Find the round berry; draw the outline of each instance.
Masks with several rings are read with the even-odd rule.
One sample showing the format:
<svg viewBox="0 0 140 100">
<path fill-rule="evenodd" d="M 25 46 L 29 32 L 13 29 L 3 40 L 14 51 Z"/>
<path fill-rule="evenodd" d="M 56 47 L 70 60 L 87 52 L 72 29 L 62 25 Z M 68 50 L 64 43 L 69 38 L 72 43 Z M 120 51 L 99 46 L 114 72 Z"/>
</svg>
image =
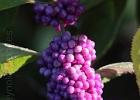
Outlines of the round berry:
<svg viewBox="0 0 140 100">
<path fill-rule="evenodd" d="M 74 87 L 73 86 L 69 86 L 67 89 L 67 92 L 70 94 L 74 93 Z"/>
<path fill-rule="evenodd" d="M 51 16 L 53 16 L 55 11 L 54 10 L 52 6 L 47 6 L 45 9 L 45 11 L 46 15 Z"/>
<path fill-rule="evenodd" d="M 58 20 L 54 18 L 53 18 L 50 23 L 50 25 L 54 26 L 52 27 L 57 27 L 59 24 Z"/>
<path fill-rule="evenodd" d="M 58 15 L 59 18 L 64 19 L 65 19 L 66 15 L 67 17 L 67 11 L 66 13 L 65 9 L 61 9 L 59 14 Z"/>
<path fill-rule="evenodd" d="M 74 60 L 74 55 L 72 54 L 67 54 L 66 56 L 66 60 L 69 62 L 73 62 Z"/>
<path fill-rule="evenodd" d="M 43 13 L 45 8 L 43 4 L 35 4 L 33 8 L 36 13 L 41 14 Z"/>
</svg>

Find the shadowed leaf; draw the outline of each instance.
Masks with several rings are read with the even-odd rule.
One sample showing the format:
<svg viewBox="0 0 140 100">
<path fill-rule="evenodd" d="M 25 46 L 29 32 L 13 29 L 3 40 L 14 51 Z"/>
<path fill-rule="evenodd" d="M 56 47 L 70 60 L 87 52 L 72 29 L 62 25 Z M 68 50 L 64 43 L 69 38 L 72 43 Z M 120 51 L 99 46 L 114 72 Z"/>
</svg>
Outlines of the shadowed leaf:
<svg viewBox="0 0 140 100">
<path fill-rule="evenodd" d="M 123 74 L 132 73 L 134 72 L 133 68 L 133 64 L 130 62 L 123 62 L 119 63 L 116 63 L 107 65 L 100 68 L 96 71 L 96 72 L 100 74 L 104 81 L 104 82 L 108 82 L 110 79 L 114 78 Z"/>
<path fill-rule="evenodd" d="M 32 0 L 0 0 L 0 10 L 8 9 L 9 8 L 21 5 L 27 3 L 34 3 L 36 1 Z"/>
<path fill-rule="evenodd" d="M 14 73 L 20 68 L 25 65 L 36 60 L 40 57 L 39 53 L 38 53 L 35 51 L 34 51 L 24 48 L 12 45 L 3 43 L 0 43 L 0 59 L 1 57 L 0 62 L 0 78 L 5 75 L 10 74 L 10 75 Z"/>
</svg>

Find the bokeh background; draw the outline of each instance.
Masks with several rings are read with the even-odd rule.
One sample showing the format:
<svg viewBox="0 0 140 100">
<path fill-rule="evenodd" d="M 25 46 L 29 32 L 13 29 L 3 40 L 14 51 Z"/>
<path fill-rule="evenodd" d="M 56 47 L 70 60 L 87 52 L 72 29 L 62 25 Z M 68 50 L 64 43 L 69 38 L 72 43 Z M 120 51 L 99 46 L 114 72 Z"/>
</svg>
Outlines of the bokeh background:
<svg viewBox="0 0 140 100">
<path fill-rule="evenodd" d="M 86 7 L 86 10 L 75 24 L 74 26 L 70 27 L 66 27 L 66 30 L 69 30 L 73 35 L 77 35 L 81 33 L 88 35 L 90 39 L 96 42 L 97 59 L 93 62 L 92 66 L 96 69 L 100 68 L 102 66 L 113 63 L 122 62 L 130 62 L 131 60 L 130 52 L 132 39 L 137 30 L 139 25 L 138 21 L 139 17 L 137 12 L 139 11 L 138 6 L 139 0 L 99 0 L 101 1 L 93 0 L 94 2 L 85 0 L 81 0 L 82 4 Z M 9 44 L 13 44 L 27 48 L 40 52 L 44 50 L 48 45 L 51 40 L 52 40 L 53 36 L 60 34 L 60 32 L 57 32 L 52 26 L 46 27 L 40 23 L 36 23 L 34 19 L 33 4 L 26 4 L 18 7 L 11 8 L 0 12 L 0 16 L 5 12 L 13 13 L 12 11 L 16 9 L 17 10 L 16 14 L 15 19 L 0 35 L 0 42 L 9 43 L 6 38 L 7 38 L 7 32 L 12 31 L 12 35 L 13 41 Z M 0 100 L 47 100 L 45 96 L 46 92 L 46 84 L 49 79 L 45 78 L 39 74 L 39 66 L 36 65 L 36 62 L 33 62 L 21 68 L 21 69 L 11 76 L 6 76 L 0 79 Z M 103 95 L 104 100 L 140 100 L 138 89 L 136 82 L 135 75 L 133 74 L 125 74 L 120 77 L 114 78 L 109 82 L 105 84 Z M 8 94 L 7 90 L 8 86 L 7 82 L 9 79 L 12 83 L 10 88 L 11 90 Z M 43 0 L 48 1 L 50 0 Z"/>
</svg>

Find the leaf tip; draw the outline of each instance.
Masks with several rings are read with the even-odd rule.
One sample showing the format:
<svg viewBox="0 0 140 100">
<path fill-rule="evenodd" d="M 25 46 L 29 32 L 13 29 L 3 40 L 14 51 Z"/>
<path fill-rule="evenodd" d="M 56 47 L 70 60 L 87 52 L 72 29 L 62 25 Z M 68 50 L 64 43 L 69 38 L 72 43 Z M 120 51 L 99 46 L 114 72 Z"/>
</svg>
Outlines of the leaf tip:
<svg viewBox="0 0 140 100">
<path fill-rule="evenodd" d="M 26 0 L 26 3 L 35 3 L 35 0 Z"/>
</svg>

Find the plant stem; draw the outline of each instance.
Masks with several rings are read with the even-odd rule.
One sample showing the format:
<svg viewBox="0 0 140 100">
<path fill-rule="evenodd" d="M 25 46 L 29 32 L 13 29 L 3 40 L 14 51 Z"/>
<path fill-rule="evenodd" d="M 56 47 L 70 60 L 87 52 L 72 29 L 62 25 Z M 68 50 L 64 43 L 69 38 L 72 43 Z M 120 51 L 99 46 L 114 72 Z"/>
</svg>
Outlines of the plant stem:
<svg viewBox="0 0 140 100">
<path fill-rule="evenodd" d="M 61 33 L 65 32 L 64 25 L 63 21 L 61 20 L 59 20 L 60 25 Z"/>
</svg>

